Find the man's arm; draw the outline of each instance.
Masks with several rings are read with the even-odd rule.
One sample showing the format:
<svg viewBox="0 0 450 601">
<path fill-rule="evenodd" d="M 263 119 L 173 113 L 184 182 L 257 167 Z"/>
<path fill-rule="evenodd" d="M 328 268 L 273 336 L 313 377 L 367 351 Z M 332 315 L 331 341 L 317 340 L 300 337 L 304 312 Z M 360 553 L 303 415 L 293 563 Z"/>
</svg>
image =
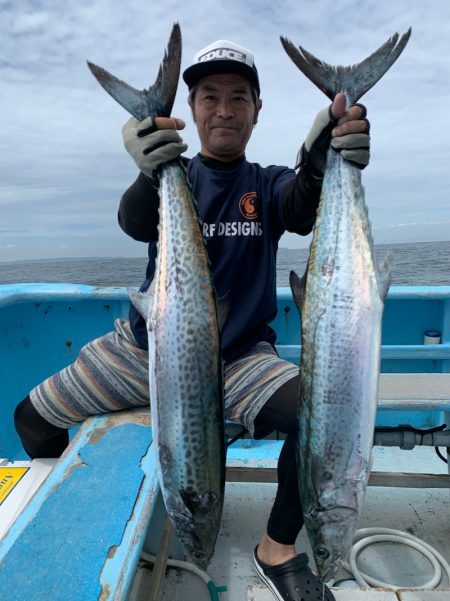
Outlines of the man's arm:
<svg viewBox="0 0 450 601">
<path fill-rule="evenodd" d="M 306 235 L 310 233 L 314 225 L 321 194 L 322 182 L 322 178 L 315 178 L 312 174 L 308 173 L 308 169 L 300 168 L 296 176 L 286 186 L 282 201 L 283 219 L 287 231 L 296 233 L 302 235 Z"/>
<path fill-rule="evenodd" d="M 159 198 L 158 191 L 146 176 L 141 172 L 136 180 L 126 191 L 123 195 L 120 202 L 118 214 L 118 221 L 120 226 L 124 232 L 136 240 L 144 242 L 156 241 L 158 236 L 157 228 L 159 221 Z"/>
</svg>

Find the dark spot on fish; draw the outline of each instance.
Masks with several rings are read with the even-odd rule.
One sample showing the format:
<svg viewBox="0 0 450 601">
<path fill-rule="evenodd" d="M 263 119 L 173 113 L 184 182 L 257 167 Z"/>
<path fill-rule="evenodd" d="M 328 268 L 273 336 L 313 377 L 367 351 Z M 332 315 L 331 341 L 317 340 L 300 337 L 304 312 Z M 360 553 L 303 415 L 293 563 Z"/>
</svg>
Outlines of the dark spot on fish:
<svg viewBox="0 0 450 601">
<path fill-rule="evenodd" d="M 191 519 L 181 513 L 177 512 L 173 512 L 172 515 L 174 521 L 178 531 L 189 530 L 189 528 L 191 524 Z"/>
<path fill-rule="evenodd" d="M 160 445 L 159 449 L 160 453 L 160 460 L 163 465 L 170 468 L 173 462 L 173 457 L 169 447 L 167 445 L 161 444 Z"/>
<path fill-rule="evenodd" d="M 330 262 L 323 263 L 321 266 L 321 271 L 324 276 L 331 276 L 333 273 L 335 265 L 334 266 L 334 261 L 328 261 Z"/>
<path fill-rule="evenodd" d="M 211 491 L 200 493 L 187 489 L 181 489 L 179 493 L 185 505 L 192 514 L 201 513 L 207 513 L 210 509 L 212 505 L 216 503 L 217 499 L 217 495 Z"/>
<path fill-rule="evenodd" d="M 109 311 L 110 310 L 110 306 L 109 304 L 105 304 L 103 308 L 104 308 L 105 311 Z"/>
</svg>

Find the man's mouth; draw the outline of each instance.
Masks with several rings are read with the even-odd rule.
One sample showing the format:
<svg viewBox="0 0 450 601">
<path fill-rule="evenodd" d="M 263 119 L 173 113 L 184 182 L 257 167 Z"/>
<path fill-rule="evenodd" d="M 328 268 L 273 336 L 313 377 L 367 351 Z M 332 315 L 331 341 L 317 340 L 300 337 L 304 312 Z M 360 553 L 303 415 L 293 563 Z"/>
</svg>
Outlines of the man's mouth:
<svg viewBox="0 0 450 601">
<path fill-rule="evenodd" d="M 230 132 L 233 132 L 237 130 L 237 127 L 232 126 L 228 125 L 220 124 L 216 124 L 218 125 L 212 125 L 211 128 L 213 130 L 222 130 Z"/>
</svg>

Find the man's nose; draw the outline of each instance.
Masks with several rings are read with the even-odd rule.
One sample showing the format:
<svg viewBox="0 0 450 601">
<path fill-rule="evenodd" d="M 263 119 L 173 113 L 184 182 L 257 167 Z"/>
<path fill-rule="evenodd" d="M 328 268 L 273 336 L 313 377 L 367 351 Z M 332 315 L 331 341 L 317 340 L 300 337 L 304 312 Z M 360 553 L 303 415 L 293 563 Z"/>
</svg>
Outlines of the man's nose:
<svg viewBox="0 0 450 601">
<path fill-rule="evenodd" d="M 217 115 L 223 118 L 229 118 L 233 116 L 234 116 L 234 112 L 231 101 L 229 99 L 225 98 L 221 98 L 218 104 L 216 109 Z"/>
</svg>

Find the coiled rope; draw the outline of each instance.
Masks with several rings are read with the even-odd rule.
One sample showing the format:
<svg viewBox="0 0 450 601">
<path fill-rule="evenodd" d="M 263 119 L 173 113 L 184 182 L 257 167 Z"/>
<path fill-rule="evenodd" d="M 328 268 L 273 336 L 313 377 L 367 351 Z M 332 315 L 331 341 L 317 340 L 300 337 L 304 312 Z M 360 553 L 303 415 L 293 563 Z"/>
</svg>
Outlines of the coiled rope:
<svg viewBox="0 0 450 601">
<path fill-rule="evenodd" d="M 440 583 L 442 576 L 442 568 L 446 574 L 450 583 L 450 565 L 442 555 L 429 544 L 410 534 L 402 531 L 386 528 L 372 528 L 359 529 L 355 534 L 354 542 L 349 555 L 349 562 L 343 564 L 343 567 L 352 574 L 359 586 L 366 588 L 376 587 L 389 589 L 394 591 L 407 588 L 413 590 L 426 589 L 430 590 L 436 588 Z M 372 577 L 360 571 L 357 565 L 356 560 L 359 552 L 364 548 L 370 545 L 379 542 L 391 542 L 403 544 L 414 548 L 427 558 L 431 564 L 434 570 L 433 577 L 427 582 L 419 586 L 398 586 L 391 583 L 387 583 Z"/>
</svg>

